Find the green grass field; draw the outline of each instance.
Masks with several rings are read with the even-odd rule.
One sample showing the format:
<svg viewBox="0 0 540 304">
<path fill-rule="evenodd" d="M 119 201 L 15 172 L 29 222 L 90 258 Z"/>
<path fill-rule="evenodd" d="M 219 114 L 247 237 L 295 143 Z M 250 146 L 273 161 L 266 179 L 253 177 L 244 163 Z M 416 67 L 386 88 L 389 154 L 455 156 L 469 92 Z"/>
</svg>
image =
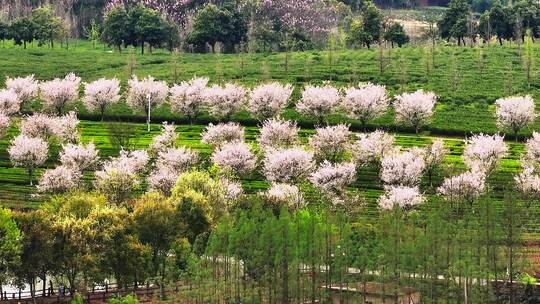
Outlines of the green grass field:
<svg viewBox="0 0 540 304">
<path fill-rule="evenodd" d="M 233 80 L 252 86 L 258 82 L 272 79 L 295 84 L 294 101 L 304 84 L 331 81 L 341 88 L 362 81 L 370 81 L 387 85 L 392 95 L 403 89 L 407 91 L 421 88 L 435 91 L 440 97 L 432 123 L 418 136 L 412 134 L 412 129 L 394 125 L 392 112 L 368 125 L 370 129 L 385 128 L 397 134 L 397 144 L 405 147 L 426 145 L 435 137 L 443 137 L 451 152 L 446 160 L 444 168 L 434 179 L 435 186 L 440 184 L 442 177 L 459 172 L 463 167 L 460 157 L 463 149 L 463 137 L 474 132 L 497 133 L 493 111 L 495 99 L 512 94 L 530 94 L 540 101 L 540 81 L 534 76 L 529 88 L 521 59 L 522 48 L 517 45 L 478 48 L 442 46 L 435 48 L 434 63 L 428 70 L 426 63 L 429 53 L 423 48 L 388 49 L 384 51 L 385 63 L 384 72 L 380 72 L 379 49 L 364 50 L 314 51 L 302 53 L 291 53 L 287 70 L 285 70 L 286 53 L 228 55 L 196 54 L 179 54 L 177 68 L 178 80 L 189 79 L 194 75 L 210 77 L 212 83 Z M 30 46 L 27 50 L 7 45 L 0 48 L 0 81 L 7 77 L 34 73 L 38 79 L 47 79 L 73 71 L 87 81 L 103 77 L 118 77 L 126 85 L 128 52 L 118 53 L 101 46 L 93 50 L 90 43 L 79 41 L 67 50 L 59 48 L 52 50 Z M 131 120 L 140 137 L 137 142 L 140 147 L 146 147 L 159 130 L 159 121 L 177 121 L 180 143 L 200 151 L 206 161 L 200 166 L 206 166 L 211 147 L 199 143 L 200 134 L 211 118 L 205 114 L 198 117 L 194 125 L 188 125 L 185 118 L 171 113 L 167 106 L 157 109 L 153 116 L 152 132 L 147 134 L 143 113 L 133 113 L 124 103 L 111 108 L 107 115 L 109 120 Z M 18 131 L 14 126 L 5 138 L 0 140 L 0 200 L 4 206 L 19 208 L 33 208 L 45 198 L 34 195 L 35 188 L 28 186 L 26 171 L 16 168 L 12 168 L 6 151 L 10 140 Z M 77 108 L 83 121 L 79 124 L 83 142 L 94 141 L 104 159 L 119 152 L 109 143 L 107 122 L 100 122 L 97 116 L 86 112 L 79 102 Z M 496 202 L 513 184 L 513 176 L 520 168 L 519 160 L 524 144 L 509 140 L 510 154 L 502 161 L 500 169 L 489 179 Z M 140 76 L 152 75 L 173 83 L 173 56 L 166 51 L 158 51 L 153 54 L 136 55 L 135 73 Z M 360 170 L 355 188 L 372 204 L 382 191 L 375 169 L 366 168 Z M 253 142 L 257 134 L 257 122 L 246 113 L 240 113 L 233 118 L 246 126 L 247 141 Z M 313 121 L 298 115 L 291 107 L 285 114 L 285 118 L 297 120 L 302 127 L 302 138 L 307 141 L 306 136 L 313 132 Z M 253 193 L 267 186 L 258 172 L 242 180 L 247 192 Z M 329 121 L 351 123 L 353 129 L 359 131 L 359 122 L 350 121 L 339 115 L 333 115 Z M 46 168 L 55 166 L 59 147 L 53 145 Z M 533 74 L 540 58 L 540 45 L 534 45 Z M 532 128 L 521 131 L 521 140 L 540 127 L 540 119 Z M 423 190 L 433 194 L 432 190 L 424 179 Z M 86 183 L 90 187 L 92 175 L 87 172 Z M 482 69 L 478 59 L 481 51 L 484 55 Z"/>
</svg>

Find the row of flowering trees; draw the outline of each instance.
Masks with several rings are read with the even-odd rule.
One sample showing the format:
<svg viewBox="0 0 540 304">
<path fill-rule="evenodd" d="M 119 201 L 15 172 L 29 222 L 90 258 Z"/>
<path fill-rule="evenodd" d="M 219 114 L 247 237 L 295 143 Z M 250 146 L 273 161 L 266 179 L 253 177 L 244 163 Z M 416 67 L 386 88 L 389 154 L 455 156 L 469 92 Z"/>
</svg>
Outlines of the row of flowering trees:
<svg viewBox="0 0 540 304">
<path fill-rule="evenodd" d="M 219 121 L 229 121 L 233 114 L 246 110 L 260 120 L 278 117 L 289 105 L 293 88 L 290 84 L 282 84 L 275 82 L 261 84 L 251 90 L 234 83 L 208 86 L 209 78 L 194 78 L 169 87 L 166 82 L 157 80 L 149 76 L 143 79 L 133 78 L 129 80 L 126 96 L 126 102 L 132 109 L 145 113 L 149 125 L 152 110 L 168 101 L 173 112 L 186 116 L 191 121 L 205 109 Z M 295 108 L 300 114 L 315 118 L 320 125 L 330 114 L 342 112 L 351 119 L 359 120 L 363 126 L 389 111 L 391 100 L 384 86 L 367 83 L 341 90 L 328 84 L 317 86 L 308 85 L 304 88 Z M 61 115 L 65 108 L 79 99 L 80 78 L 71 73 L 62 79 L 39 82 L 31 75 L 26 77 L 10 78 L 6 79 L 6 89 L 0 90 L 0 126 L 7 126 L 8 116 L 18 113 L 26 102 L 39 96 L 43 103 L 44 108 Z M 397 122 L 414 128 L 417 133 L 423 125 L 428 124 L 434 112 L 437 96 L 432 92 L 418 91 L 411 93 L 405 93 L 395 96 L 393 104 Z M 515 134 L 535 121 L 534 100 L 529 96 L 497 99 L 496 104 L 497 125 L 502 129 Z M 102 118 L 109 107 L 121 100 L 120 80 L 102 78 L 89 83 L 84 83 L 83 105 L 90 111 L 101 113 Z"/>
</svg>

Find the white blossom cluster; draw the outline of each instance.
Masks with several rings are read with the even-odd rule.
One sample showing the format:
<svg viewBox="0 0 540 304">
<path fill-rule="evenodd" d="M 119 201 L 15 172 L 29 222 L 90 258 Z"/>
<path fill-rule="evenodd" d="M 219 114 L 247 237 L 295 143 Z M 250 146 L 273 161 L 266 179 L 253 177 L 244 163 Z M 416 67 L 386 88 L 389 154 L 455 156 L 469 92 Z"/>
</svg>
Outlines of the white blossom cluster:
<svg viewBox="0 0 540 304">
<path fill-rule="evenodd" d="M 395 149 L 394 145 L 395 139 L 393 135 L 381 130 L 377 130 L 370 133 L 357 134 L 357 140 L 351 145 L 350 150 L 353 158 L 358 165 L 377 164 L 388 154 L 393 152 Z"/>
<path fill-rule="evenodd" d="M 186 116 L 192 119 L 199 113 L 204 105 L 205 99 L 205 92 L 209 79 L 206 77 L 201 77 L 199 78 L 195 77 L 188 81 L 184 81 L 179 84 L 174 85 L 170 90 L 170 102 L 172 111 Z"/>
<path fill-rule="evenodd" d="M 249 98 L 248 107 L 248 111 L 258 117 L 265 118 L 269 118 L 274 117 L 281 113 L 285 108 L 294 88 L 289 84 L 283 85 L 276 82 L 270 82 L 272 83 L 262 84 L 254 88 L 251 92 Z"/>
<path fill-rule="evenodd" d="M 265 154 L 263 171 L 267 179 L 272 182 L 285 183 L 294 182 L 306 178 L 311 172 L 314 169 L 315 165 L 313 158 L 313 153 L 306 151 L 299 147 L 295 147 L 291 148 L 272 150 Z"/>
<path fill-rule="evenodd" d="M 120 91 L 120 81 L 115 78 L 109 79 L 101 78 L 92 82 L 83 84 L 85 85 L 83 103 L 87 110 L 94 112 L 97 111 L 102 115 L 102 120 L 106 110 L 109 106 L 118 102 L 121 98 Z"/>
<path fill-rule="evenodd" d="M 202 143 L 211 145 L 216 147 L 232 142 L 244 142 L 244 128 L 237 123 L 230 122 L 228 123 L 220 123 L 216 125 L 210 123 L 206 128 L 202 135 Z"/>
<path fill-rule="evenodd" d="M 329 126 L 316 129 L 316 133 L 309 138 L 309 145 L 313 150 L 316 158 L 321 159 L 327 159 L 334 160 L 346 151 L 351 133 L 348 125 L 341 124 L 334 126 Z"/>
<path fill-rule="evenodd" d="M 244 109 L 247 99 L 247 90 L 242 86 L 231 83 L 228 83 L 223 86 L 215 85 L 205 90 L 204 96 L 207 104 L 209 113 L 214 117 L 220 120 L 227 119 L 232 115 Z"/>
<path fill-rule="evenodd" d="M 496 110 L 497 126 L 501 129 L 509 129 L 516 134 L 522 129 L 533 122 L 537 116 L 535 113 L 535 106 L 534 101 L 531 96 L 527 95 L 528 96 L 515 96 L 499 99 L 495 102 Z"/>
<path fill-rule="evenodd" d="M 295 122 L 278 119 L 269 119 L 265 121 L 260 129 L 260 134 L 257 141 L 262 150 L 284 148 L 288 148 L 297 145 L 299 142 L 299 138 L 298 134 L 299 130 Z"/>
<path fill-rule="evenodd" d="M 342 104 L 345 109 L 347 114 L 350 118 L 359 120 L 364 125 L 369 121 L 382 115 L 388 110 L 389 104 L 389 99 L 386 92 L 386 88 L 384 86 L 369 83 L 361 85 L 359 88 L 354 87 L 346 88 Z"/>
<path fill-rule="evenodd" d="M 56 112 L 58 114 L 62 114 L 64 108 L 77 100 L 79 96 L 79 87 L 82 79 L 71 72 L 62 79 L 58 78 L 49 81 L 43 82 L 39 85 L 41 99 L 42 99 L 45 107 Z"/>
</svg>

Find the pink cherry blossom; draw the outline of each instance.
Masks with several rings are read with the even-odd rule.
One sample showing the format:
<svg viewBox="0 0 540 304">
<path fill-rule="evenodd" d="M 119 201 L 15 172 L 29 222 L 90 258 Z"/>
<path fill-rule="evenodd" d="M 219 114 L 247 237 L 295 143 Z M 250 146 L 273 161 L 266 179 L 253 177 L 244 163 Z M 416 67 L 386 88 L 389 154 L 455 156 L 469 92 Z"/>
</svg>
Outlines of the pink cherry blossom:
<svg viewBox="0 0 540 304">
<path fill-rule="evenodd" d="M 117 103 L 120 99 L 120 82 L 117 78 L 109 79 L 101 78 L 92 82 L 84 84 L 85 88 L 83 101 L 84 105 L 89 111 L 96 112 L 96 111 L 100 113 L 103 121 L 104 114 L 107 108 L 111 105 Z"/>
<path fill-rule="evenodd" d="M 230 116 L 241 111 L 245 106 L 248 91 L 242 86 L 231 83 L 227 83 L 224 87 L 216 85 L 206 89 L 204 95 L 207 104 L 209 108 L 209 112 L 211 115 L 219 120 L 226 120 L 230 118 Z"/>
<path fill-rule="evenodd" d="M 356 177 L 356 168 L 355 164 L 350 162 L 344 163 L 333 164 L 327 161 L 326 161 L 321 164 L 319 168 L 310 175 L 309 180 L 313 185 L 324 193 L 331 194 L 340 193 L 348 186 L 354 182 Z"/>
<path fill-rule="evenodd" d="M 72 73 L 70 73 L 62 79 L 58 78 L 44 82 L 40 84 L 40 95 L 46 108 L 56 111 L 57 115 L 63 113 L 64 108 L 77 100 L 79 96 L 79 89 L 81 78 Z"/>
<path fill-rule="evenodd" d="M 518 190 L 524 194 L 536 198 L 540 198 L 540 176 L 534 172 L 534 168 L 530 166 L 524 166 L 524 170 L 515 176 L 515 180 L 516 184 Z"/>
<path fill-rule="evenodd" d="M 57 129 L 56 125 L 57 121 L 54 117 L 44 113 L 35 113 L 30 116 L 23 117 L 20 128 L 22 134 L 29 137 L 38 137 L 47 140 L 54 136 Z"/>
<path fill-rule="evenodd" d="M 65 142 L 73 143 L 78 142 L 80 136 L 77 130 L 77 127 L 80 122 L 75 112 L 72 111 L 62 116 L 56 118 L 52 121 L 54 134 L 60 141 Z"/>
<path fill-rule="evenodd" d="M 314 151 L 315 158 L 322 159 L 336 160 L 346 151 L 351 133 L 348 125 L 341 124 L 336 126 L 329 126 L 321 128 L 317 128 L 315 134 L 309 138 L 309 145 Z"/>
<path fill-rule="evenodd" d="M 471 138 L 465 141 L 466 145 L 462 156 L 465 164 L 471 169 L 480 170 L 484 172 L 488 175 L 495 169 L 499 161 L 507 154 L 508 148 L 504 141 L 504 137 L 497 134 L 493 135 L 476 134 L 471 137 Z"/>
<path fill-rule="evenodd" d="M 240 182 L 234 181 L 230 179 L 225 178 L 221 178 L 220 181 L 221 186 L 226 200 L 230 202 L 238 199 L 243 195 L 244 191 Z"/>
<path fill-rule="evenodd" d="M 288 148 L 293 146 L 299 143 L 299 139 L 298 135 L 299 129 L 296 124 L 296 122 L 278 119 L 269 119 L 265 121 L 260 129 L 260 134 L 257 140 L 260 147 L 264 150 L 282 148 Z"/>
<path fill-rule="evenodd" d="M 496 110 L 497 126 L 501 129 L 509 129 L 516 134 L 522 129 L 533 122 L 537 116 L 535 113 L 535 106 L 534 101 L 530 95 L 525 96 L 516 96 L 499 99 L 495 102 Z"/>
<path fill-rule="evenodd" d="M 409 209 L 421 204 L 425 201 L 425 199 L 419 190 L 417 186 L 412 187 L 404 186 L 385 186 L 385 192 L 378 200 L 378 204 L 381 209 L 386 210 L 391 210 L 395 208 Z"/>
<path fill-rule="evenodd" d="M 248 106 L 249 112 L 260 118 L 270 118 L 279 115 L 286 107 L 293 90 L 293 87 L 289 84 L 283 85 L 276 82 L 266 84 L 262 84 L 253 89 L 250 95 Z"/>
<path fill-rule="evenodd" d="M 151 111 L 165 102 L 168 96 L 169 90 L 166 81 L 156 81 L 153 77 L 149 76 L 141 80 L 134 76 L 128 81 L 127 103 L 132 109 L 144 112 L 147 116 L 148 131 L 150 128 L 150 119 Z"/>
<path fill-rule="evenodd" d="M 288 184 L 280 183 L 272 183 L 271 187 L 267 190 L 264 194 L 269 201 L 274 204 L 280 206 L 286 206 L 292 210 L 299 209 L 305 205 L 305 203 L 302 192 L 300 190 L 297 186 Z"/>
<path fill-rule="evenodd" d="M 156 163 L 156 168 L 166 168 L 171 171 L 176 172 L 179 174 L 189 170 L 196 165 L 199 159 L 197 152 L 185 147 L 181 147 L 177 148 L 170 148 L 164 151 L 160 151 L 157 158 Z"/>
<path fill-rule="evenodd" d="M 154 191 L 162 193 L 166 195 L 170 195 L 172 189 L 175 185 L 178 178 L 180 174 L 180 172 L 172 170 L 166 167 L 158 167 L 152 171 L 147 180 L 148 184 L 149 191 Z"/>
<path fill-rule="evenodd" d="M 532 138 L 528 139 L 527 143 L 526 144 L 526 152 L 525 157 L 526 159 L 531 161 L 540 162 L 540 133 L 536 132 L 533 132 Z"/>
<path fill-rule="evenodd" d="M 149 151 L 150 151 L 152 155 L 156 155 L 161 152 L 166 151 L 171 148 L 177 147 L 175 146 L 179 136 L 176 132 L 176 126 L 173 124 L 169 124 L 165 121 L 162 126 L 162 132 L 158 135 L 153 138 L 151 143 L 149 147 Z"/>
<path fill-rule="evenodd" d="M 308 116 L 313 116 L 317 118 L 320 123 L 325 116 L 333 113 L 338 107 L 340 100 L 340 96 L 339 92 L 336 88 L 329 85 L 323 86 L 306 86 L 299 101 L 296 106 L 297 111 L 302 114 Z"/>
<path fill-rule="evenodd" d="M 220 146 L 227 143 L 232 142 L 244 142 L 244 128 L 237 123 L 233 122 L 228 123 L 220 123 L 216 125 L 210 123 L 202 134 L 202 138 L 201 142 L 205 144 L 216 146 Z"/>
<path fill-rule="evenodd" d="M 7 89 L 3 89 L 5 90 L 0 90 L 0 112 L 8 115 L 12 115 L 18 113 L 20 110 L 21 105 L 21 101 L 18 96 L 14 91 Z"/>
<path fill-rule="evenodd" d="M 59 156 L 60 161 L 65 168 L 71 168 L 75 170 L 82 171 L 92 168 L 99 162 L 99 156 L 98 151 L 93 143 L 89 143 L 85 145 L 83 144 L 74 145 L 76 144 L 66 144 L 62 146 L 62 150 Z"/>
<path fill-rule="evenodd" d="M 110 202 L 115 203 L 121 203 L 130 197 L 136 189 L 139 189 L 140 181 L 137 175 L 128 167 L 123 167 L 116 163 L 106 162 L 102 170 L 96 171 L 95 175 L 94 186 L 97 190 L 105 195 Z"/>
<path fill-rule="evenodd" d="M 37 187 L 39 192 L 56 193 L 61 193 L 77 188 L 81 185 L 82 175 L 80 171 L 75 168 L 71 167 L 63 166 L 59 166 L 54 169 L 49 169 L 44 172 L 40 179 Z"/>
<path fill-rule="evenodd" d="M 19 135 L 12 140 L 8 152 L 11 161 L 14 166 L 24 168 L 28 171 L 29 175 L 30 185 L 32 185 L 32 174 L 34 169 L 44 164 L 48 157 L 48 143 L 39 138 L 33 138 L 23 135 Z"/>
<path fill-rule="evenodd" d="M 185 81 L 175 85 L 170 90 L 170 102 L 172 111 L 186 116 L 192 119 L 200 112 L 204 104 L 205 98 L 205 92 L 209 80 L 206 76 L 202 78 L 194 78 L 189 81 Z"/>
<path fill-rule="evenodd" d="M 258 161 L 248 145 L 242 142 L 230 142 L 220 147 L 212 154 L 211 159 L 213 163 L 218 165 L 226 171 L 238 175 L 247 174 L 254 170 Z"/>
<path fill-rule="evenodd" d="M 433 92 L 424 92 L 423 90 L 419 90 L 413 93 L 406 93 L 396 96 L 394 106 L 396 113 L 396 121 L 404 124 L 413 126 L 417 132 L 417 134 L 421 126 L 429 122 L 433 113 L 437 97 Z"/>
<path fill-rule="evenodd" d="M 453 177 L 446 178 L 443 183 L 438 189 L 439 193 L 449 200 L 459 200 L 470 201 L 481 196 L 485 190 L 485 184 L 486 176 L 484 172 L 476 170 L 472 170 Z"/>
<path fill-rule="evenodd" d="M 385 183 L 390 185 L 413 186 L 417 185 L 420 181 L 423 171 L 425 168 L 425 163 L 423 157 L 417 153 L 406 151 L 408 152 L 392 153 L 384 157 L 381 162 L 381 180 Z"/>
<path fill-rule="evenodd" d="M 363 126 L 369 121 L 382 115 L 388 110 L 389 100 L 384 86 L 377 85 L 370 83 L 366 84 L 362 85 L 358 88 L 352 87 L 345 90 L 345 95 L 343 99 L 343 105 L 347 112 L 345 113 L 351 118 L 360 120 Z"/>
<path fill-rule="evenodd" d="M 388 154 L 395 150 L 394 145 L 395 139 L 393 135 L 381 130 L 377 130 L 371 133 L 357 134 L 357 140 L 350 148 L 353 158 L 358 165 L 377 164 Z"/>
<path fill-rule="evenodd" d="M 9 116 L 5 114 L 0 112 L 0 138 L 1 138 L 6 135 L 7 132 L 10 126 L 10 118 Z"/>
<path fill-rule="evenodd" d="M 13 78 L 7 77 L 5 82 L 6 88 L 16 93 L 18 97 L 21 102 L 21 107 L 28 101 L 33 98 L 37 97 L 39 90 L 39 85 L 37 80 L 35 80 L 34 75 L 29 75 L 25 77 L 19 77 Z"/>
<path fill-rule="evenodd" d="M 269 181 L 283 183 L 300 181 L 308 176 L 314 168 L 315 164 L 313 158 L 313 153 L 307 151 L 298 147 L 293 148 L 273 150 L 266 152 L 264 162 L 264 174 Z"/>
</svg>

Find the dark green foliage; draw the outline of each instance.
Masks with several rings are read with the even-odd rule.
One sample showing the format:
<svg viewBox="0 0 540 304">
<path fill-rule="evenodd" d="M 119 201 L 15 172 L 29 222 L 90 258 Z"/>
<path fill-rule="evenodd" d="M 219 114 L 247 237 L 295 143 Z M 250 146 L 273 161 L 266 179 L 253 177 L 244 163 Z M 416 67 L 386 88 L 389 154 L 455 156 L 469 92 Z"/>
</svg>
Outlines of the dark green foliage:
<svg viewBox="0 0 540 304">
<path fill-rule="evenodd" d="M 379 9 L 371 2 L 364 3 L 365 4 L 360 17 L 352 22 L 350 30 L 347 37 L 348 42 L 353 45 L 366 46 L 368 49 L 373 44 L 378 42 L 381 37 L 382 27 L 382 21 L 383 17 Z"/>
<path fill-rule="evenodd" d="M 464 43 L 464 38 L 467 34 L 467 24 L 469 13 L 470 7 L 466 0 L 452 0 L 449 5 L 449 8 L 444 15 L 442 19 L 438 22 L 438 26 L 440 31 L 441 37 L 448 40 L 451 38 L 456 38 L 459 44 Z"/>
<path fill-rule="evenodd" d="M 121 51 L 121 47 L 124 42 L 128 40 L 128 34 L 127 29 L 129 24 L 129 20 L 128 15 L 126 11 L 123 7 L 117 6 L 112 9 L 106 16 L 103 24 L 102 39 L 107 44 L 117 47 L 119 51 Z"/>
<path fill-rule="evenodd" d="M 11 37 L 16 45 L 23 45 L 24 49 L 26 49 L 28 43 L 31 43 L 34 39 L 36 27 L 32 20 L 30 18 L 24 17 L 25 18 L 20 18 L 11 23 L 9 32 Z"/>
<path fill-rule="evenodd" d="M 35 25 L 34 38 L 38 41 L 38 45 L 43 45 L 48 43 L 52 49 L 54 46 L 54 41 L 60 38 L 64 34 L 65 30 L 63 26 L 62 21 L 59 17 L 54 16 L 53 12 L 51 7 L 47 6 L 43 6 L 32 11 L 32 21 Z"/>
<path fill-rule="evenodd" d="M 395 43 L 396 44 L 400 47 L 405 44 L 409 42 L 410 38 L 408 36 L 405 32 L 402 25 L 398 23 L 392 23 L 386 30 L 384 34 L 384 39 L 389 42 L 390 42 L 393 48 Z"/>
</svg>

